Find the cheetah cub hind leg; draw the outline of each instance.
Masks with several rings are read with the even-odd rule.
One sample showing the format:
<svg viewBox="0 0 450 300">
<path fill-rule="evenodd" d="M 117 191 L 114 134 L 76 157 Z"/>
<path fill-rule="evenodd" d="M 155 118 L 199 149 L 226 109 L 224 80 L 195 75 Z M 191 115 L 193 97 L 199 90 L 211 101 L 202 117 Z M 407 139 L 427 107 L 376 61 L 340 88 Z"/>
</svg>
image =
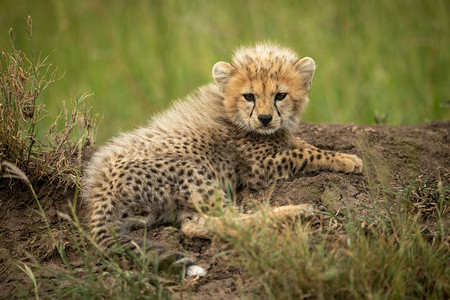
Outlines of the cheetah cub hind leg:
<svg viewBox="0 0 450 300">
<path fill-rule="evenodd" d="M 114 254 L 116 249 L 120 249 L 121 254 L 123 250 L 131 252 L 138 256 L 148 256 L 152 258 L 157 262 L 158 268 L 160 270 L 175 274 L 180 274 L 184 270 L 184 276 L 205 276 L 207 273 L 205 269 L 195 264 L 193 260 L 184 254 L 166 249 L 166 248 L 139 237 L 129 238 L 130 229 L 123 226 L 118 226 L 116 222 L 111 222 L 99 227 L 92 226 L 92 233 L 97 244 L 107 252 Z M 137 222 L 133 225 L 135 229 L 142 228 L 142 222 Z"/>
</svg>

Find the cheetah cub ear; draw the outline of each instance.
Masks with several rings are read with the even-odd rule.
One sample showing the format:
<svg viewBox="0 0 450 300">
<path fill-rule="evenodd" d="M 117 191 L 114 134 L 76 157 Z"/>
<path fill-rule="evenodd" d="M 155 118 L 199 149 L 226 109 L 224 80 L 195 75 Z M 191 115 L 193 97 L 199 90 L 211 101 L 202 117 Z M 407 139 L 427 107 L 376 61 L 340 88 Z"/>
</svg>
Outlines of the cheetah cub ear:
<svg viewBox="0 0 450 300">
<path fill-rule="evenodd" d="M 304 57 L 295 64 L 296 69 L 298 70 L 301 76 L 303 86 L 309 91 L 312 85 L 312 81 L 315 71 L 316 68 L 315 63 L 313 59 L 309 57 Z"/>
<path fill-rule="evenodd" d="M 235 69 L 231 64 L 221 61 L 219 62 L 218 62 L 213 66 L 212 73 L 214 79 L 217 84 L 222 87 L 226 86 L 229 80 L 229 79 L 234 72 Z"/>
</svg>

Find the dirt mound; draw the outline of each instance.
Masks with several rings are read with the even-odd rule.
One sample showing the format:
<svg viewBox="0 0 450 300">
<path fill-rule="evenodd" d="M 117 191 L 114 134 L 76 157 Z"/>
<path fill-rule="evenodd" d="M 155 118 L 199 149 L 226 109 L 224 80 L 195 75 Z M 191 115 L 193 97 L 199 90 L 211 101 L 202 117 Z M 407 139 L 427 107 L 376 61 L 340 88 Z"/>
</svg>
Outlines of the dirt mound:
<svg viewBox="0 0 450 300">
<path fill-rule="evenodd" d="M 383 192 L 388 188 L 403 188 L 412 182 L 431 183 L 436 182 L 439 178 L 447 184 L 450 180 L 450 121 L 438 121 L 419 125 L 392 127 L 378 127 L 359 125 L 320 125 L 303 123 L 296 129 L 295 134 L 310 143 L 322 149 L 340 151 L 346 153 L 358 154 L 365 161 L 365 170 L 363 175 L 324 172 L 303 174 L 290 181 L 280 182 L 273 188 L 263 194 L 255 193 L 245 196 L 253 198 L 270 198 L 270 203 L 275 206 L 290 204 L 311 203 L 337 213 L 350 209 L 364 215 L 367 208 L 372 206 L 372 196 Z M 17 293 L 17 283 L 23 284 L 27 288 L 31 286 L 30 280 L 16 265 L 21 261 L 29 261 L 34 257 L 43 264 L 52 265 L 59 264 L 56 249 L 31 193 L 28 188 L 17 183 L 0 191 L 0 297 L 6 298 Z M 191 291 L 192 298 L 204 298 L 227 299 L 240 297 L 241 287 L 247 287 L 251 284 L 246 273 L 234 266 L 231 262 L 233 258 L 228 255 L 215 257 L 222 249 L 220 244 L 200 239 L 191 240 L 181 235 L 175 227 L 158 227 L 150 230 L 148 234 L 150 239 L 162 245 L 188 253 L 202 265 L 208 267 L 209 275 L 197 281 Z M 64 229 L 57 212 L 70 213 L 68 202 L 73 202 L 75 191 L 49 191 L 39 185 L 35 188 L 52 229 L 52 235 L 58 237 Z M 76 208 L 82 224 L 86 225 L 86 210 L 83 204 L 78 201 Z M 69 243 L 64 244 L 69 261 L 79 260 Z M 429 218 L 430 226 L 433 226 L 433 213 L 425 216 Z M 389 195 L 385 195 L 385 199 L 389 199 Z M 238 197 L 243 200 L 243 194 Z M 447 201 L 450 195 L 445 195 Z M 449 225 L 447 216 L 445 222 Z M 133 234 L 143 234 L 138 231 Z M 423 206 L 428 204 L 416 203 Z"/>
</svg>

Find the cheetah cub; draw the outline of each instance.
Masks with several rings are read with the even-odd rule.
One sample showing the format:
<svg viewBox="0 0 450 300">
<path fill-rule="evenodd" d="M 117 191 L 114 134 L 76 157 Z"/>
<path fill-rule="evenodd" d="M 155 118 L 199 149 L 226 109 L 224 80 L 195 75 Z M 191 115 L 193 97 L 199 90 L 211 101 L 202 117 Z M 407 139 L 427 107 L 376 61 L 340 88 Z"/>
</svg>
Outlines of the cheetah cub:
<svg viewBox="0 0 450 300">
<path fill-rule="evenodd" d="M 204 226 L 205 220 L 198 212 L 198 204 L 226 186 L 260 189 L 267 187 L 280 179 L 286 179 L 300 172 L 322 170 L 350 173 L 361 173 L 363 164 L 357 156 L 321 150 L 293 136 L 290 130 L 298 124 L 298 118 L 308 102 L 308 93 L 311 89 L 315 66 L 314 60 L 308 57 L 300 59 L 290 50 L 265 42 L 252 48 L 243 47 L 236 51 L 231 63 L 219 62 L 214 65 L 212 72 L 215 83 L 204 86 L 184 100 L 176 103 L 172 108 L 153 119 L 149 125 L 115 138 L 97 152 L 87 166 L 84 182 L 84 197 L 89 201 L 91 210 L 90 225 L 94 239 L 104 250 L 110 250 L 119 243 L 131 251 L 142 252 L 143 241 L 130 238 L 129 230 L 170 222 L 179 224 L 182 232 L 189 237 L 208 237 L 208 233 Z M 205 276 L 207 271 L 182 254 L 167 251 L 163 247 L 146 242 L 146 251 L 157 257 L 160 268 L 180 268 L 186 271 L 186 276 Z M 306 207 L 300 205 L 277 208 L 272 211 L 281 216 L 301 213 Z"/>
</svg>

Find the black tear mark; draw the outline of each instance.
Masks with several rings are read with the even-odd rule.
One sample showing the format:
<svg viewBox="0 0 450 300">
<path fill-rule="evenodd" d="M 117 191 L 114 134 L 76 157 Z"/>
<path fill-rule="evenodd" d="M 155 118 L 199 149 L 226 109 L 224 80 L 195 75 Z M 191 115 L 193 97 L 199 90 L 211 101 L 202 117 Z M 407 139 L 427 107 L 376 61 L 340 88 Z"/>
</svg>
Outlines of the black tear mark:
<svg viewBox="0 0 450 300">
<path fill-rule="evenodd" d="M 251 118 L 255 107 L 255 103 L 253 100 L 253 104 L 254 104 L 251 111 L 249 118 Z"/>
<path fill-rule="evenodd" d="M 275 106 L 278 116 L 281 117 L 281 115 L 279 111 L 275 100 L 274 105 Z"/>
</svg>

